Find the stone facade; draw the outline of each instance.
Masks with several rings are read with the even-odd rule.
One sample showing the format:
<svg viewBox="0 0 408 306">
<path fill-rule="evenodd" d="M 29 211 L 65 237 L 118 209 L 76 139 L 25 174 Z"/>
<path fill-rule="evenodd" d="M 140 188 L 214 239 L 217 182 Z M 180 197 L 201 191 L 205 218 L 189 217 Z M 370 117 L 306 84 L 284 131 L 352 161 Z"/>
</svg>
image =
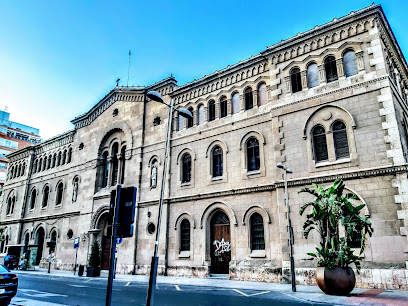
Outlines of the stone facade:
<svg viewBox="0 0 408 306">
<path fill-rule="evenodd" d="M 35 146 L 10 154 L 11 164 L 24 161 L 29 165 L 24 175 L 6 182 L 1 213 L 9 243 L 44 244 L 43 262 L 48 253 L 44 243 L 56 239 L 55 268 L 72 269 L 75 257 L 73 237 L 81 237 L 78 259 L 79 264 L 86 264 L 91 243 L 96 239 L 101 243 L 104 255 L 109 244 L 109 226 L 107 216 L 111 191 L 117 183 L 138 187 L 137 205 L 134 236 L 123 241 L 119 248 L 117 268 L 119 273 L 148 274 L 153 252 L 168 113 L 166 106 L 147 99 L 146 92 L 156 89 L 168 103 L 172 98 L 177 108 L 189 108 L 195 117 L 188 124 L 174 114 L 159 249 L 159 274 L 192 277 L 205 277 L 214 272 L 213 244 L 214 218 L 219 211 L 225 213 L 229 222 L 230 244 L 230 257 L 227 270 L 231 279 L 276 282 L 288 282 L 289 270 L 287 216 L 281 170 L 275 165 L 282 161 L 294 171 L 288 181 L 292 223 L 294 231 L 294 255 L 298 283 L 312 284 L 315 262 L 308 260 L 307 252 L 312 252 L 319 241 L 317 236 L 303 237 L 303 218 L 298 213 L 301 205 L 310 199 L 309 195 L 298 194 L 299 189 L 314 183 L 328 185 L 339 177 L 345 180 L 347 189 L 367 205 L 365 212 L 373 224 L 374 232 L 364 252 L 363 271 L 358 280 L 359 287 L 407 288 L 408 217 L 407 174 L 408 71 L 406 63 L 380 6 L 373 5 L 268 47 L 257 55 L 180 87 L 173 76 L 146 87 L 116 87 L 87 113 L 72 120 L 75 129 Z M 341 121 L 345 127 L 347 155 L 340 157 L 332 126 Z M 323 127 L 327 153 L 324 161 L 318 161 L 314 131 L 316 126 Z M 262 247 L 254 247 L 252 230 L 253 214 L 259 214 L 264 239 Z M 214 175 L 214 147 L 221 148 L 222 174 Z M 337 80 L 330 80 L 327 67 L 330 56 L 334 57 Z M 309 67 L 315 64 L 318 85 L 311 87 Z M 249 152 L 249 139 L 258 143 L 254 164 Z M 185 247 L 185 237 L 181 233 L 184 224 L 189 224 L 189 247 Z M 7 210 L 9 196 L 16 196 L 15 208 Z M 185 176 L 186 154 L 190 157 L 191 171 Z M 351 75 L 346 58 L 351 50 L 353 58 Z M 294 91 L 297 70 L 301 89 Z"/>
</svg>

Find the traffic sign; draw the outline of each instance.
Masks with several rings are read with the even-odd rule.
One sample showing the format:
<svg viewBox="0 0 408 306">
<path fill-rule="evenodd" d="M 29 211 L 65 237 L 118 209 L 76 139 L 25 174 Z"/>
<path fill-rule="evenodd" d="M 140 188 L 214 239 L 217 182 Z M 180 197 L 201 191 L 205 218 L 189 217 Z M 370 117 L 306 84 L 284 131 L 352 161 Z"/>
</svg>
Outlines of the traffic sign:
<svg viewBox="0 0 408 306">
<path fill-rule="evenodd" d="M 124 238 L 117 238 L 116 241 L 117 246 L 118 245 L 122 243 L 123 239 Z"/>
<path fill-rule="evenodd" d="M 79 247 L 80 237 L 76 237 L 74 240 L 74 249 L 80 248 Z"/>
</svg>

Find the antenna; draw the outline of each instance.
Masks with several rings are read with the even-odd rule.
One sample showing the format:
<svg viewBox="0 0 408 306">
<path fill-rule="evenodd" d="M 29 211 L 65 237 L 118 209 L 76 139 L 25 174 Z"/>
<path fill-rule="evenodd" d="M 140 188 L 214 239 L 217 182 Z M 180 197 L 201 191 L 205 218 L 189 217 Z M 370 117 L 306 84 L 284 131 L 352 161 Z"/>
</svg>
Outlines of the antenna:
<svg viewBox="0 0 408 306">
<path fill-rule="evenodd" d="M 131 50 L 129 50 L 129 57 L 128 70 L 127 85 L 128 88 L 129 78 L 129 74 L 130 66 L 131 54 Z"/>
</svg>

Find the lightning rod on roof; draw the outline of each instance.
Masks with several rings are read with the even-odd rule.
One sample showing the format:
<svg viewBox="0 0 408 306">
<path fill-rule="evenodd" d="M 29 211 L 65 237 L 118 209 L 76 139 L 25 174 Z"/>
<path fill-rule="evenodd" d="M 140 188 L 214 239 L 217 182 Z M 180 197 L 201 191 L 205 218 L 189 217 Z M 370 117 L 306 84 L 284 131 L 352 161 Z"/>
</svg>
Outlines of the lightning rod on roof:
<svg viewBox="0 0 408 306">
<path fill-rule="evenodd" d="M 127 83 L 127 87 L 128 87 L 129 79 L 130 63 L 131 59 L 131 50 L 129 50 L 129 54 L 128 69 Z"/>
</svg>

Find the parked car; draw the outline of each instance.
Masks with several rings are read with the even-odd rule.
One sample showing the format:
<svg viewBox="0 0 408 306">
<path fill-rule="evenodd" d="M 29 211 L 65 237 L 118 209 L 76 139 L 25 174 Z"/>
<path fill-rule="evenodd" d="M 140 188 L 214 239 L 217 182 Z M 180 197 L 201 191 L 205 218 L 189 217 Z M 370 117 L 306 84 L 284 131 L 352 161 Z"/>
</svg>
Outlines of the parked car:
<svg viewBox="0 0 408 306">
<path fill-rule="evenodd" d="M 18 277 L 3 265 L 0 265 L 0 305 L 9 305 L 11 301 L 11 300 L 17 293 L 18 281 Z"/>
</svg>

